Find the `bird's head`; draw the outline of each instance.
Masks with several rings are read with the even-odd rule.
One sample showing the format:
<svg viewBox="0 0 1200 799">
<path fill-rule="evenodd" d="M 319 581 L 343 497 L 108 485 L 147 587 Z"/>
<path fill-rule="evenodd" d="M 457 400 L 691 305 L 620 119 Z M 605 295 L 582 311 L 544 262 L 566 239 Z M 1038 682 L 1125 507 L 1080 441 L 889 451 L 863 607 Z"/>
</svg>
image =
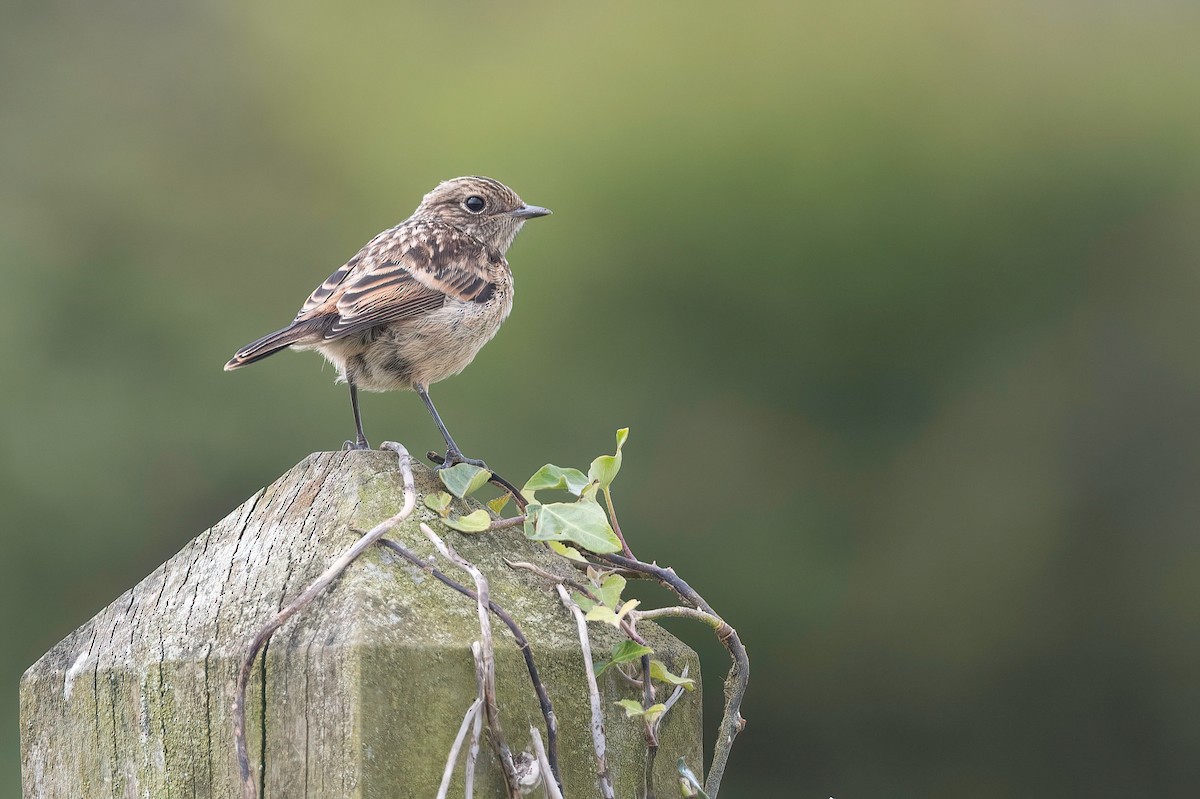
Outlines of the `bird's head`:
<svg viewBox="0 0 1200 799">
<path fill-rule="evenodd" d="M 550 214 L 549 209 L 525 204 L 512 189 L 493 179 L 479 176 L 456 178 L 442 182 L 425 196 L 413 217 L 430 218 L 454 226 L 502 253 L 506 251 L 526 220 Z"/>
</svg>

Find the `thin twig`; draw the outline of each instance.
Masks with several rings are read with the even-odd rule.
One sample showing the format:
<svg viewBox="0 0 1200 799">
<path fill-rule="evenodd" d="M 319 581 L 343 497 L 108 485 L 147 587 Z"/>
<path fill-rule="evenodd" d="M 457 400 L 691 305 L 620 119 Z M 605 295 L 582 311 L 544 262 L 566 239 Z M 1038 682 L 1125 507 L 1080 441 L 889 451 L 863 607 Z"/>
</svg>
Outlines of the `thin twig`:
<svg viewBox="0 0 1200 799">
<path fill-rule="evenodd" d="M 591 647 L 583 612 L 560 583 L 556 586 L 561 602 L 574 616 L 578 632 L 589 692 L 592 719 L 591 728 L 596 761 L 597 777 L 602 796 L 606 799 L 616 799 L 608 770 L 603 717 L 601 709 L 599 691 L 592 663 Z"/>
<path fill-rule="evenodd" d="M 530 732 L 531 739 L 537 759 L 541 767 L 543 774 L 549 773 L 549 765 L 545 748 L 544 748 L 540 733 L 536 726 L 530 725 Z M 550 780 L 543 780 L 549 795 L 549 799 L 564 799 L 562 792 L 558 785 Z"/>
<path fill-rule="evenodd" d="M 643 684 L 642 680 L 632 676 L 624 671 L 622 665 L 612 667 L 612 670 L 628 685 L 637 689 L 641 689 Z"/>
<path fill-rule="evenodd" d="M 562 583 L 595 601 L 595 595 L 588 587 L 576 581 L 557 575 L 529 562 L 521 561 L 511 561 L 505 558 L 505 562 L 510 568 L 527 570 L 555 583 Z"/>
<path fill-rule="evenodd" d="M 481 742 L 483 719 L 483 712 L 476 714 L 472 731 L 472 737 L 465 768 L 465 799 L 473 799 L 473 794 L 476 766 L 481 747 Z"/>
<path fill-rule="evenodd" d="M 653 724 L 643 716 L 644 725 L 644 735 L 647 747 L 644 771 L 644 777 L 645 799 L 656 799 L 656 794 L 653 775 L 655 762 L 659 747 L 657 731 L 657 718 Z M 640 659 L 642 672 L 643 708 L 648 709 L 654 705 L 655 694 L 652 679 L 650 673 L 650 659 L 649 654 L 643 654 Z M 629 628 L 633 629 L 634 625 L 631 621 Z"/>
<path fill-rule="evenodd" d="M 635 558 L 623 535 L 617 518 L 609 486 L 605 486 L 604 492 L 609 513 L 609 517 L 612 523 L 612 527 L 621 544 L 624 555 L 630 558 Z"/>
<path fill-rule="evenodd" d="M 654 779 L 654 767 L 659 748 L 658 729 L 657 723 L 661 716 L 651 721 L 643 715 L 643 732 L 647 748 L 645 757 L 643 778 L 645 799 L 657 799 Z M 643 709 L 647 710 L 655 704 L 655 691 L 651 674 L 650 657 L 648 653 L 640 656 L 641 676 L 643 695 Z M 636 618 L 626 618 L 625 622 L 632 637 L 639 643 L 646 645 L 640 635 L 634 636 L 636 629 Z M 609 498 L 610 506 L 611 513 L 611 498 Z"/>
<path fill-rule="evenodd" d="M 491 532 L 516 526 L 523 525 L 526 520 L 525 514 L 513 517 L 498 519 L 491 522 L 485 532 Z"/>
<path fill-rule="evenodd" d="M 475 714 L 472 732 L 472 737 L 467 757 L 464 774 L 465 788 L 465 799 L 473 799 L 474 782 L 476 765 L 479 753 L 483 719 L 482 711 Z M 477 700 L 481 708 L 485 699 L 484 692 L 484 665 L 481 647 L 478 642 L 472 642 L 472 653 L 475 664 L 476 677 L 478 689 Z"/>
<path fill-rule="evenodd" d="M 652 745 L 648 743 L 644 774 L 644 778 L 646 793 L 646 799 L 654 799 L 655 795 L 654 774 L 655 763 L 659 748 L 658 743 L 658 735 L 660 726 L 663 720 L 685 691 L 684 685 L 680 685 L 675 687 L 671 695 L 664 704 L 663 710 L 648 727 L 648 735 L 655 741 Z M 682 670 L 680 676 L 686 680 L 690 669 L 685 665 Z M 647 675 L 644 679 L 651 681 Z"/>
<path fill-rule="evenodd" d="M 483 666 L 484 713 L 489 729 L 489 739 L 502 766 L 509 799 L 520 799 L 520 788 L 512 754 L 503 735 L 499 717 L 499 711 L 495 690 L 495 674 L 494 649 L 490 618 L 488 583 L 482 572 L 472 563 L 463 558 L 426 524 L 420 523 L 420 530 L 434 545 L 442 555 L 471 576 L 475 583 L 477 614 L 480 628 Z"/>
<path fill-rule="evenodd" d="M 749 679 L 749 661 L 747 652 L 736 630 L 721 619 L 721 626 L 717 627 L 717 636 L 729 653 L 732 665 L 724 685 L 725 707 L 704 789 L 707 795 L 716 799 L 734 740 L 746 723 L 740 712 Z M 614 554 L 593 556 L 604 563 L 653 577 L 676 594 L 684 603 L 718 620 L 721 618 L 704 599 L 671 569 Z M 653 618 L 654 611 L 645 611 L 641 618 Z M 707 623 L 708 619 L 700 618 Z"/>
<path fill-rule="evenodd" d="M 653 685 L 653 681 L 650 676 L 650 658 L 649 654 L 643 654 L 640 659 L 640 663 L 642 671 L 643 705 L 647 708 L 655 704 L 655 690 Z"/>
<path fill-rule="evenodd" d="M 357 557 L 413 511 L 417 499 L 408 451 L 398 442 L 385 442 L 381 447 L 397 453 L 404 484 L 404 496 L 402 508 L 398 513 L 374 527 L 343 552 L 334 562 L 299 595 L 277 613 L 254 637 L 242 662 L 238 675 L 232 711 L 235 750 L 245 799 L 258 799 L 258 788 L 253 778 L 245 732 L 245 702 L 246 690 L 254 660 L 273 633 L 329 586 Z"/>
<path fill-rule="evenodd" d="M 558 753 L 558 724 L 551 700 L 536 665 L 531 644 L 510 614 L 493 600 L 489 600 L 489 608 L 510 630 L 524 658 L 529 675 L 540 705 L 546 725 L 548 754 L 551 771 L 557 784 L 562 785 Z M 379 542 L 447 586 L 472 599 L 478 599 L 475 592 L 450 578 L 395 541 L 385 538 Z"/>
<path fill-rule="evenodd" d="M 462 744 L 472 723 L 478 715 L 483 701 L 478 696 L 468 707 L 448 755 L 442 779 L 436 799 L 446 799 L 455 765 L 458 759 Z"/>
<path fill-rule="evenodd" d="M 654 577 L 688 604 L 716 616 L 718 615 L 706 601 L 671 568 L 660 567 L 655 563 L 649 563 L 615 554 L 599 554 L 588 552 L 587 555 L 601 561 L 606 565 L 623 570 L 622 574 L 646 575 Z"/>
<path fill-rule="evenodd" d="M 597 604 L 602 604 L 600 598 L 592 588 L 576 581 L 554 574 L 528 562 L 520 561 L 510 561 L 505 558 L 505 562 L 510 568 L 527 570 L 556 583 L 561 583 L 570 587 Z M 644 646 L 648 646 L 647 642 L 627 619 L 621 619 L 620 628 L 633 641 Z M 641 576 L 634 572 L 634 576 Z M 641 683 L 636 681 L 640 688 Z"/>
<path fill-rule="evenodd" d="M 667 711 L 674 707 L 674 703 L 678 702 L 680 697 L 684 696 L 684 691 L 689 690 L 682 685 L 677 685 L 676 690 L 672 691 L 666 702 L 662 703 L 662 715 L 658 717 L 660 722 L 663 717 L 667 715 Z M 688 679 L 688 666 L 684 662 L 684 667 L 679 673 L 679 679 Z"/>
<path fill-rule="evenodd" d="M 654 770 L 658 749 L 658 744 L 650 745 L 648 744 L 645 758 L 643 779 L 645 794 L 645 799 L 656 799 L 656 795 L 654 781 Z"/>
<path fill-rule="evenodd" d="M 630 611 L 629 615 L 640 621 L 644 619 L 651 620 L 669 617 L 687 618 L 700 621 L 713 628 L 720 639 L 729 636 L 730 626 L 716 615 L 692 607 L 674 606 L 675 607 L 656 608 L 643 611 L 635 609 Z"/>
<path fill-rule="evenodd" d="M 678 700 L 687 689 L 683 685 L 677 685 L 672 694 L 664 704 L 664 711 L 659 717 L 658 721 L 660 724 L 662 719 Z M 685 664 L 681 671 L 680 676 L 683 679 L 687 679 L 689 672 L 689 666 Z"/>
</svg>

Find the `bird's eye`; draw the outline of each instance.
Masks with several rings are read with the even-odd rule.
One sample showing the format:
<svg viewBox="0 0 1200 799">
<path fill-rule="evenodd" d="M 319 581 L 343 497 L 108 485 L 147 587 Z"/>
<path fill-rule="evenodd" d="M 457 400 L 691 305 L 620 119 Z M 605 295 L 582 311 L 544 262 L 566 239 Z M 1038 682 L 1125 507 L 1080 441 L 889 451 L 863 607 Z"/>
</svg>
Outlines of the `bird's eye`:
<svg viewBox="0 0 1200 799">
<path fill-rule="evenodd" d="M 464 206 L 469 212 L 478 214 L 482 212 L 486 205 L 485 200 L 478 196 L 473 195 L 465 199 Z"/>
</svg>

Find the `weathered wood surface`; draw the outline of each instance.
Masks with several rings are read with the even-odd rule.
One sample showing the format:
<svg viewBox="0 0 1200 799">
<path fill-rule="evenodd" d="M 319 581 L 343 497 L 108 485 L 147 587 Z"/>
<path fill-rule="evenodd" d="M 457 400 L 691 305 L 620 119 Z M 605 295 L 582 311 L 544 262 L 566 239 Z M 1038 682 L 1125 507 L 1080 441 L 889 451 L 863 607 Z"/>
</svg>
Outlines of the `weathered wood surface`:
<svg viewBox="0 0 1200 799">
<path fill-rule="evenodd" d="M 187 545 L 177 555 L 53 648 L 25 673 L 20 689 L 23 789 L 26 799 L 117 797 L 240 797 L 230 720 L 234 680 L 249 639 L 282 604 L 296 595 L 358 535 L 399 509 L 403 489 L 394 454 L 381 452 L 315 453 Z M 378 547 L 368 552 L 325 594 L 274 634 L 248 696 L 248 737 L 267 797 L 374 797 L 433 797 L 455 732 L 476 691 L 470 642 L 479 636 L 474 603 Z M 512 613 L 530 640 L 560 724 L 560 753 L 568 798 L 596 797 L 586 689 L 574 625 L 543 579 L 505 567 L 502 556 L 563 568 L 542 546 L 525 540 L 518 530 L 473 537 L 449 532 L 451 543 L 489 575 L 493 598 Z M 615 699 L 639 697 L 611 673 L 602 678 L 609 736 L 609 762 L 619 797 L 639 797 L 645 749 L 638 723 L 626 720 Z M 504 728 L 514 748 L 526 748 L 528 724 L 543 721 L 521 657 L 506 629 L 496 624 L 498 691 Z M 702 762 L 699 691 L 682 698 L 664 722 L 656 771 L 663 796 L 672 791 L 674 761 Z M 647 623 L 643 632 L 676 673 L 685 665 L 699 678 L 699 664 L 692 650 Z M 389 535 L 425 557 L 435 553 L 416 525 L 434 516 L 419 503 L 415 515 Z M 499 773 L 485 747 L 475 793 L 482 798 L 503 796 Z M 416 467 L 418 492 L 441 490 L 431 471 Z M 596 653 L 605 653 L 616 639 L 592 624 Z"/>
</svg>

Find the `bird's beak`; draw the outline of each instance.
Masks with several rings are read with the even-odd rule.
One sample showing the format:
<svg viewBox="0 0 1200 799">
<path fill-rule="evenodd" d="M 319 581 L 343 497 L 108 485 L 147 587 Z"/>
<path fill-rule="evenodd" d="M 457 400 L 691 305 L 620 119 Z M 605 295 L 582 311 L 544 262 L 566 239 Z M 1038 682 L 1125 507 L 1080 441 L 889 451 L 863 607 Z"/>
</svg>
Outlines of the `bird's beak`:
<svg viewBox="0 0 1200 799">
<path fill-rule="evenodd" d="M 550 215 L 552 212 L 547 208 L 531 205 L 524 205 L 508 213 L 509 216 L 520 219 L 528 219 Z"/>
</svg>

